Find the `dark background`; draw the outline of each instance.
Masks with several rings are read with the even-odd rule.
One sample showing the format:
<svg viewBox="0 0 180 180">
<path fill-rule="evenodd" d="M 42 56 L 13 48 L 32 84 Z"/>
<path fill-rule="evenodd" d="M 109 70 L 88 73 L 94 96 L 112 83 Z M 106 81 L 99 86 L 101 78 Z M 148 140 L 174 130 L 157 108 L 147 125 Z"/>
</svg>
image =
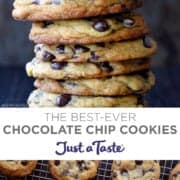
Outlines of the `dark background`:
<svg viewBox="0 0 180 180">
<path fill-rule="evenodd" d="M 159 48 L 158 54 L 155 55 L 154 60 L 154 64 L 158 66 L 165 66 L 174 65 L 180 62 L 179 51 L 180 53 L 180 46 L 179 42 L 180 38 L 180 0 L 144 0 L 144 6 L 141 10 L 144 15 L 153 35 L 158 42 Z M 11 13 L 13 0 L 0 0 L 0 61 L 0 66 L 4 65 L 11 66 L 22 66 L 33 57 L 33 44 L 28 40 L 28 36 L 29 30 L 31 26 L 30 23 L 14 21 L 11 16 Z"/>
</svg>

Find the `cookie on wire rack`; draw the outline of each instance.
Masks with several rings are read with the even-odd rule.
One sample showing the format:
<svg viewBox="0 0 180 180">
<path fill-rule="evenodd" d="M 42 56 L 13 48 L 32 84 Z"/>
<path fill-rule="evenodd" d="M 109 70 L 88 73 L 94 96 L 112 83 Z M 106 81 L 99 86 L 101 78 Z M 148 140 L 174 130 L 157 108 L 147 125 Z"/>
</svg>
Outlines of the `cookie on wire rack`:
<svg viewBox="0 0 180 180">
<path fill-rule="evenodd" d="M 113 161 L 112 168 L 112 176 L 111 174 L 112 180 L 150 180 L 159 180 L 160 174 L 160 166 L 158 162 L 156 161 L 139 161 L 141 160 L 135 161 L 127 161 L 115 160 L 117 161 Z"/>
<path fill-rule="evenodd" d="M 74 179 L 81 180 L 88 180 L 93 178 L 97 175 L 97 171 L 99 163 L 99 161 L 87 160 L 66 161 L 65 161 L 56 160 L 54 161 L 49 161 L 49 168 L 52 175 L 56 180 L 76 180 Z"/>
<path fill-rule="evenodd" d="M 180 180 L 180 163 L 178 163 L 171 172 L 169 178 L 169 180 Z"/>
<path fill-rule="evenodd" d="M 37 164 L 37 161 L 33 161 L 19 160 L 2 160 L 4 161 L 0 161 L 0 173 L 7 176 L 16 177 L 23 177 L 28 175 L 31 174 L 31 173 L 35 168 Z"/>
</svg>

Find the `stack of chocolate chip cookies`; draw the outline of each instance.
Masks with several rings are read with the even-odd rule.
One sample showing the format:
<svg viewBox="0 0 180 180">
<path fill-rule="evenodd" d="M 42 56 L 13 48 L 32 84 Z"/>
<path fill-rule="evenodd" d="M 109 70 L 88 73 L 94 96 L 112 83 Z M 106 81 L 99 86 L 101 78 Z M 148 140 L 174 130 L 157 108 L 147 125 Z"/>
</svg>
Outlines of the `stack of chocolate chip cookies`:
<svg viewBox="0 0 180 180">
<path fill-rule="evenodd" d="M 134 9 L 140 7 L 142 4 L 141 0 L 46 0 L 15 0 L 13 14 L 14 18 L 20 20 L 28 20 L 33 22 L 29 38 L 36 43 L 34 50 L 35 54 L 35 58 L 25 66 L 28 76 L 36 78 L 34 85 L 37 89 L 32 92 L 28 100 L 29 107 L 136 107 L 144 105 L 142 98 L 145 93 L 152 88 L 155 82 L 154 74 L 150 71 L 151 61 L 150 56 L 156 52 L 157 47 L 155 42 L 148 34 L 148 28 L 142 16 L 134 11 Z"/>
</svg>

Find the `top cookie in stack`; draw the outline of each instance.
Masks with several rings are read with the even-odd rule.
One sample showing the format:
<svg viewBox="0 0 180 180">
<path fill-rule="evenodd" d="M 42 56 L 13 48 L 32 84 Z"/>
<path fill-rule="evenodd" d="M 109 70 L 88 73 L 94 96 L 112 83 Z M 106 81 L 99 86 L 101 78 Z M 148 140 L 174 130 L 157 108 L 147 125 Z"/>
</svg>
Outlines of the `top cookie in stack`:
<svg viewBox="0 0 180 180">
<path fill-rule="evenodd" d="M 140 7 L 142 3 L 141 0 L 15 0 L 14 4 L 13 17 L 18 20 L 42 21 L 51 20 L 73 19 L 77 19 L 81 18 L 90 17 L 109 14 L 126 12 L 138 7 Z"/>
<path fill-rule="evenodd" d="M 66 0 L 15 0 L 13 15 L 16 19 L 23 20 L 30 20 L 34 22 L 29 36 L 31 40 L 38 44 L 34 48 L 35 58 L 25 66 L 28 75 L 36 78 L 34 85 L 38 89 L 32 92 L 28 100 L 29 107 L 125 107 L 132 107 L 143 106 L 142 95 L 149 90 L 154 85 L 155 79 L 153 73 L 149 71 L 151 62 L 149 58 L 157 49 L 155 41 L 148 36 L 148 28 L 143 18 L 140 14 L 132 12 L 133 9 L 141 6 L 141 1 L 137 0 L 76 0 L 72 1 Z"/>
</svg>

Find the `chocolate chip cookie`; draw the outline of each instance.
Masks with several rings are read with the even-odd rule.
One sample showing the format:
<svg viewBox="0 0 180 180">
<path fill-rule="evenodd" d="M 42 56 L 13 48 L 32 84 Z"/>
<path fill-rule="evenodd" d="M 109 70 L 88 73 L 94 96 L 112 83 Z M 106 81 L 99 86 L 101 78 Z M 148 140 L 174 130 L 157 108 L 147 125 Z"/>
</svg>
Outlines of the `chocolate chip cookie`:
<svg viewBox="0 0 180 180">
<path fill-rule="evenodd" d="M 113 41 L 117 42 L 123 40 L 127 40 L 137 38 L 142 36 L 148 33 L 148 29 L 146 25 L 142 16 L 138 14 L 132 13 L 126 14 L 120 14 L 109 16 L 103 17 L 99 17 L 77 20 L 69 20 L 53 21 L 49 21 L 39 22 L 33 23 L 31 31 L 29 36 L 31 41 L 32 39 L 35 43 L 50 44 L 90 44 L 104 42 L 109 42 Z"/>
<path fill-rule="evenodd" d="M 175 167 L 171 172 L 169 178 L 169 180 L 180 180 L 180 163 L 175 166 Z"/>
<path fill-rule="evenodd" d="M 34 49 L 35 55 L 36 53 L 36 58 L 46 61 L 50 59 L 55 60 L 58 62 L 66 61 L 67 62 L 84 62 L 93 61 L 98 62 L 111 61 L 122 61 L 126 60 L 142 58 L 150 56 L 156 52 L 157 48 L 156 42 L 151 38 L 149 36 L 145 36 L 145 37 L 135 40 L 110 43 L 100 43 L 88 45 L 78 45 L 80 44 L 72 45 L 61 45 L 63 44 L 55 45 L 37 44 Z"/>
<path fill-rule="evenodd" d="M 77 96 L 65 94 L 58 94 L 48 93 L 37 89 L 31 93 L 28 99 L 28 103 L 29 107 L 136 107 L 143 106 L 144 102 L 141 96 L 124 96 L 110 97 L 106 97 L 98 96 L 100 97 L 86 96 Z"/>
<path fill-rule="evenodd" d="M 137 71 L 145 70 L 150 68 L 150 60 L 148 59 L 133 60 L 120 62 L 104 62 L 96 63 L 92 62 L 86 63 L 78 63 L 56 62 L 50 61 L 45 62 L 40 60 L 34 59 L 31 62 L 27 63 L 26 67 L 26 71 L 28 75 L 28 76 L 36 78 L 47 78 L 60 80 L 61 79 L 72 79 L 87 78 L 85 79 L 91 78 L 95 78 L 106 77 L 114 75 L 118 75 L 125 74 Z"/>
<path fill-rule="evenodd" d="M 130 10 L 141 6 L 142 4 L 141 0 L 72 0 L 74 1 L 66 0 L 15 0 L 14 5 L 13 15 L 15 19 L 24 20 L 39 21 L 46 20 L 50 20 L 69 19 L 86 17 L 107 14 L 123 12 L 126 12 Z"/>
<path fill-rule="evenodd" d="M 132 74 L 124 76 L 114 76 L 107 78 L 95 79 L 91 79 L 69 80 L 61 80 L 57 81 L 52 79 L 37 79 L 34 84 L 36 88 L 38 88 L 46 92 L 64 94 L 69 94 L 87 96 L 115 96 L 122 95 L 137 94 L 141 94 L 146 92 L 152 88 L 152 87 L 155 83 L 155 78 L 152 72 L 140 72 L 137 74 Z"/>
<path fill-rule="evenodd" d="M 5 174 L 3 175 L 10 176 L 21 177 L 31 174 L 31 173 L 36 166 L 37 165 L 37 161 L 24 161 L 26 160 L 22 161 L 18 160 L 17 161 L 13 160 L 8 160 L 4 161 L 0 161 L 0 173 Z"/>
<path fill-rule="evenodd" d="M 116 160 L 118 161 L 113 161 L 112 170 L 112 180 L 159 180 L 160 174 L 160 166 L 158 162 L 154 161 L 124 161 Z"/>
<path fill-rule="evenodd" d="M 64 161 L 57 160 L 53 161 L 49 161 L 49 168 L 52 175 L 56 180 L 87 180 L 91 179 L 95 177 L 97 172 L 99 162 L 98 161 L 86 160 L 68 161 Z"/>
</svg>

